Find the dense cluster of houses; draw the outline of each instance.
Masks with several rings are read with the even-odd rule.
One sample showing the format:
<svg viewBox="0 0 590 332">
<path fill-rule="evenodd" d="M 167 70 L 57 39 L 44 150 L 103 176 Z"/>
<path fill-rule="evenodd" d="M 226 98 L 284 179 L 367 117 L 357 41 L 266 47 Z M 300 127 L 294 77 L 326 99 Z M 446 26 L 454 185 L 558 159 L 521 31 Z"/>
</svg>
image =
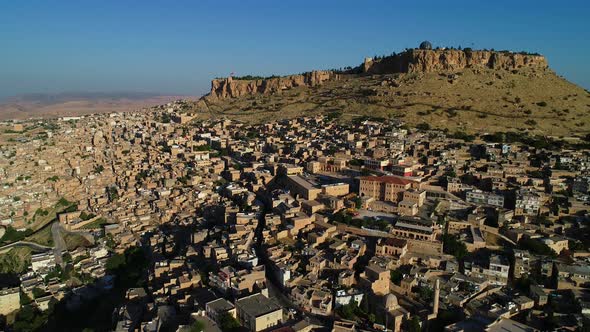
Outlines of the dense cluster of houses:
<svg viewBox="0 0 590 332">
<path fill-rule="evenodd" d="M 549 322 L 564 327 L 583 327 L 590 302 L 584 295 L 590 281 L 587 233 L 589 197 L 590 152 L 584 149 L 554 150 L 513 142 L 492 143 L 483 136 L 468 140 L 436 131 L 418 131 L 390 119 L 357 119 L 345 125 L 321 115 L 253 125 L 225 119 L 198 121 L 183 111 L 187 103 L 180 101 L 147 111 L 86 116 L 72 119 L 33 121 L 18 124 L 20 133 L 42 128 L 44 135 L 25 135 L 0 148 L 0 221 L 3 227 L 23 231 L 36 229 L 34 214 L 57 207 L 64 199 L 72 204 L 55 211 L 60 230 L 53 237 L 63 237 L 65 248 L 52 248 L 30 256 L 30 267 L 20 275 L 20 285 L 0 291 L 1 315 L 20 309 L 22 293 L 30 295 L 36 307 L 46 311 L 49 300 L 70 301 L 87 296 L 89 284 L 106 292 L 114 286 L 108 261 L 132 248 L 141 248 L 149 261 L 145 286 L 127 288 L 125 300 L 116 307 L 113 326 L 116 331 L 157 331 L 170 328 L 187 329 L 198 323 L 223 330 L 235 323 L 253 331 L 306 331 L 327 328 L 337 331 L 407 329 L 416 324 L 425 329 L 442 324 L 448 331 L 514 329 L 535 330 Z M 573 313 L 560 312 L 555 299 L 572 294 L 580 309 Z M 77 282 L 55 272 L 71 265 L 78 275 Z M 70 246 L 71 234 L 93 238 L 84 245 Z"/>
</svg>

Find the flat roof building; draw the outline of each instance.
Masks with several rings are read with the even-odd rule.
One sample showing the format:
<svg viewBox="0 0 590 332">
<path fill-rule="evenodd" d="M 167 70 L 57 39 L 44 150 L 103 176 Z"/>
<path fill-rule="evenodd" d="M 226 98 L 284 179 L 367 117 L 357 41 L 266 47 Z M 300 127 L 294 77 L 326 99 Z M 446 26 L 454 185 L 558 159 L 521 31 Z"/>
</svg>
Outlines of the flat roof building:
<svg viewBox="0 0 590 332">
<path fill-rule="evenodd" d="M 236 301 L 237 316 L 242 325 L 254 332 L 265 330 L 271 327 L 279 325 L 282 321 L 282 316 L 283 314 L 282 307 L 267 297 L 259 293 L 242 298 Z"/>
</svg>

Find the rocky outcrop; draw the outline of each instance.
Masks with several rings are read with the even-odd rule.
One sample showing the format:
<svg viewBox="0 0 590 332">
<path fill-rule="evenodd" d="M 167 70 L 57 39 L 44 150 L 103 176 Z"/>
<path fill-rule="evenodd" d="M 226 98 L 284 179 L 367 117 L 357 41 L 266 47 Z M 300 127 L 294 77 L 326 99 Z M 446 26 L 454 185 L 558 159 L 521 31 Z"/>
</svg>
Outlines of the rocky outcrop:
<svg viewBox="0 0 590 332">
<path fill-rule="evenodd" d="M 367 58 L 362 66 L 362 72 L 370 74 L 405 73 L 426 72 L 454 71 L 472 67 L 486 67 L 491 69 L 504 70 L 517 70 L 523 68 L 533 68 L 544 69 L 548 66 L 545 57 L 538 55 L 506 52 L 484 51 L 458 50 L 453 49 L 441 50 L 429 50 L 413 49 L 396 55 L 387 57 L 377 60 Z"/>
<path fill-rule="evenodd" d="M 256 80 L 240 80 L 230 77 L 223 79 L 218 79 L 212 80 L 209 98 L 220 99 L 241 97 L 241 96 L 261 94 L 271 94 L 280 93 L 285 90 L 295 87 L 306 86 L 311 87 L 319 85 L 326 81 L 339 79 L 339 74 L 329 71 L 313 71 L 302 74 Z"/>
<path fill-rule="evenodd" d="M 546 60 L 542 55 L 491 51 L 444 49 L 411 49 L 402 53 L 378 59 L 367 58 L 361 66 L 347 73 L 356 74 L 360 73 L 371 74 L 410 73 L 427 72 L 442 72 L 457 71 L 467 68 L 488 68 L 498 70 L 517 70 L 524 68 L 544 69 L 548 67 Z M 303 74 L 254 80 L 247 80 L 235 79 L 231 77 L 212 80 L 211 85 L 211 91 L 206 97 L 212 99 L 219 99 L 234 98 L 251 95 L 263 94 L 275 94 L 291 88 L 304 86 L 311 87 L 321 84 L 326 81 L 340 79 L 340 74 L 332 71 L 311 71 Z"/>
</svg>

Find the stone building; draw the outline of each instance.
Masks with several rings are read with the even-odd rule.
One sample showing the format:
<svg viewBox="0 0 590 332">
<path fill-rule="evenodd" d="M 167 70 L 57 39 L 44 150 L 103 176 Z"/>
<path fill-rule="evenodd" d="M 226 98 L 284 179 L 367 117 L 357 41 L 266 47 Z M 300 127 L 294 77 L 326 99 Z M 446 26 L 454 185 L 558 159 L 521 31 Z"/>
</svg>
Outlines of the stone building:
<svg viewBox="0 0 590 332">
<path fill-rule="evenodd" d="M 243 326 L 254 332 L 262 331 L 281 324 L 283 313 L 282 307 L 262 294 L 255 294 L 240 299 L 236 301 L 236 310 L 238 319 Z"/>
<path fill-rule="evenodd" d="M 383 176 L 381 177 L 371 176 L 361 177 L 359 191 L 361 197 L 371 197 L 383 201 L 400 202 L 403 198 L 403 192 L 411 188 L 413 181 L 393 176 Z"/>
<path fill-rule="evenodd" d="M 516 192 L 515 212 L 515 216 L 522 216 L 520 215 L 529 216 L 534 216 L 538 214 L 540 209 L 541 201 L 539 194 L 531 190 L 523 189 Z"/>
</svg>

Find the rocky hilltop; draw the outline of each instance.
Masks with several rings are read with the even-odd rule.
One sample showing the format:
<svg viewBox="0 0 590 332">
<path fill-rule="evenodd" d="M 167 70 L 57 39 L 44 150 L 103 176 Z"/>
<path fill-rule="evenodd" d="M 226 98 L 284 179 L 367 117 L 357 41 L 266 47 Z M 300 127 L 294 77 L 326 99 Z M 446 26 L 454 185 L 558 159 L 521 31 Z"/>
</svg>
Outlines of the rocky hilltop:
<svg viewBox="0 0 590 332">
<path fill-rule="evenodd" d="M 455 71 L 467 68 L 487 68 L 501 70 L 518 70 L 522 68 L 531 68 L 545 70 L 548 66 L 544 56 L 533 54 L 528 54 L 479 50 L 479 51 L 450 49 L 438 49 L 432 50 L 426 49 L 411 49 L 399 54 L 378 59 L 366 58 L 362 66 L 362 72 L 370 74 L 413 73 L 422 73 L 446 71 Z"/>
<path fill-rule="evenodd" d="M 310 87 L 317 86 L 327 81 L 337 80 L 348 74 L 371 74 L 419 73 L 442 72 L 451 72 L 458 71 L 468 68 L 483 68 L 495 70 L 516 71 L 523 69 L 528 69 L 544 71 L 548 66 L 545 57 L 537 54 L 517 53 L 502 51 L 442 49 L 410 49 L 401 53 L 377 59 L 368 58 L 358 67 L 347 72 L 339 73 L 332 71 L 314 71 L 301 74 L 282 77 L 274 77 L 262 79 L 239 79 L 230 77 L 221 79 L 214 79 L 211 83 L 211 90 L 207 97 L 209 99 L 218 99 L 235 98 L 250 95 L 262 95 L 275 94 L 294 87 Z"/>
<path fill-rule="evenodd" d="M 274 94 L 291 88 L 304 86 L 309 87 L 317 86 L 328 80 L 337 80 L 340 75 L 332 71 L 313 71 L 306 73 L 281 77 L 274 77 L 266 79 L 248 80 L 235 79 L 231 77 L 212 80 L 210 93 L 208 97 L 214 99 L 234 98 L 249 95 L 264 94 Z"/>
<path fill-rule="evenodd" d="M 351 121 L 363 116 L 399 119 L 409 126 L 424 126 L 458 132 L 474 133 L 514 131 L 548 135 L 570 135 L 574 133 L 588 134 L 590 121 L 590 93 L 559 76 L 548 67 L 546 59 L 542 55 L 520 52 L 435 48 L 425 41 L 420 47 L 389 56 L 368 59 L 356 67 L 338 71 L 320 71 L 297 75 L 264 79 L 245 77 L 250 80 L 231 78 L 212 81 L 211 94 L 197 102 L 194 108 L 203 110 L 201 118 L 227 117 L 247 122 L 261 122 L 277 119 L 327 114 L 342 121 Z"/>
</svg>

